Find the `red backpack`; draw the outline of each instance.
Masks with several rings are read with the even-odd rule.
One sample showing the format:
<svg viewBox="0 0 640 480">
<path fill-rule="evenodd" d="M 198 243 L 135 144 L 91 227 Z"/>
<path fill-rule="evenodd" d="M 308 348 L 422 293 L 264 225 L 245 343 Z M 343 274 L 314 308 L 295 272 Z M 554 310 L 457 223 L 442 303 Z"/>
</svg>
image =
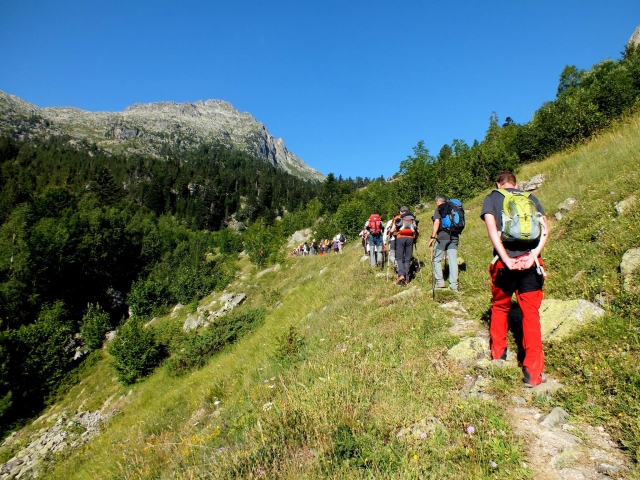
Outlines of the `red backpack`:
<svg viewBox="0 0 640 480">
<path fill-rule="evenodd" d="M 382 232 L 382 227 L 381 218 L 379 214 L 372 214 L 369 219 L 369 230 L 372 235 L 378 235 Z"/>
</svg>

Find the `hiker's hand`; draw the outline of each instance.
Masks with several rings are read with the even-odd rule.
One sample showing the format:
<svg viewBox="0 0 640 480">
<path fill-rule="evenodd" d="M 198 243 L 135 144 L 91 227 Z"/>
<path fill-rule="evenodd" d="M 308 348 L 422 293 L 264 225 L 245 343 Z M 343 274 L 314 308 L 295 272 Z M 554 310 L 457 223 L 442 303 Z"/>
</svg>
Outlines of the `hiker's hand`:
<svg viewBox="0 0 640 480">
<path fill-rule="evenodd" d="M 532 267 L 535 262 L 536 256 L 533 252 L 529 252 L 526 256 L 521 258 L 519 268 L 521 270 L 526 270 Z"/>
<path fill-rule="evenodd" d="M 503 262 L 507 268 L 507 269 L 512 270 L 517 270 L 519 269 L 519 265 L 517 260 L 509 257 L 505 262 L 503 259 Z"/>
<path fill-rule="evenodd" d="M 428 247 L 431 248 L 434 243 L 435 239 L 431 238 L 429 242 Z"/>
</svg>

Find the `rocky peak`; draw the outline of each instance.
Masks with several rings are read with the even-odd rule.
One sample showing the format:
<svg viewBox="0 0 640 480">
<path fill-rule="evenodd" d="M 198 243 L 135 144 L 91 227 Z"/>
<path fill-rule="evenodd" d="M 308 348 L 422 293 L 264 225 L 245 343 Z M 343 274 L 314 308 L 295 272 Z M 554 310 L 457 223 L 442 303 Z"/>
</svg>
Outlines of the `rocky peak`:
<svg viewBox="0 0 640 480">
<path fill-rule="evenodd" d="M 162 147 L 179 145 L 183 148 L 194 148 L 203 143 L 212 142 L 245 152 L 301 178 L 320 181 L 325 178 L 321 173 L 310 167 L 287 149 L 282 139 L 271 135 L 264 124 L 257 121 L 250 113 L 237 111 L 229 102 L 214 99 L 203 101 L 177 103 L 172 101 L 133 104 L 120 112 L 91 112 L 72 107 L 54 107 L 40 108 L 12 95 L 0 91 L 0 130 L 20 138 L 56 135 L 67 135 L 76 140 L 87 140 L 108 151 L 124 153 L 139 153 L 159 156 Z M 28 120 L 35 115 L 47 122 L 35 122 Z"/>
<path fill-rule="evenodd" d="M 628 44 L 630 46 L 636 46 L 640 44 L 640 26 L 638 26 L 630 38 Z"/>
</svg>

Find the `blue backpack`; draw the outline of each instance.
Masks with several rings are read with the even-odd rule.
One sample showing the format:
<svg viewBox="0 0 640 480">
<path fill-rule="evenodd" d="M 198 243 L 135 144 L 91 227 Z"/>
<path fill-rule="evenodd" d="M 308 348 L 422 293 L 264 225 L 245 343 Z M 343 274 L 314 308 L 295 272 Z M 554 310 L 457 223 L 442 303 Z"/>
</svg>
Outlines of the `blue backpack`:
<svg viewBox="0 0 640 480">
<path fill-rule="evenodd" d="M 465 229 L 465 217 L 461 202 L 457 199 L 452 199 L 438 207 L 441 218 L 441 222 L 440 229 L 445 231 L 453 235 L 458 235 Z"/>
</svg>

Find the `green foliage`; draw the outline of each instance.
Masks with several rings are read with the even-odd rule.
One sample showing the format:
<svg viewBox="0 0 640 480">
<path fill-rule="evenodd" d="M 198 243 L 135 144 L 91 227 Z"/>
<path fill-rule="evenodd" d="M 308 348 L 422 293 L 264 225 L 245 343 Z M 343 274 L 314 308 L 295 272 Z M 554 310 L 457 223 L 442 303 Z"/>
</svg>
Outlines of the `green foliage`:
<svg viewBox="0 0 640 480">
<path fill-rule="evenodd" d="M 213 324 L 206 328 L 183 336 L 178 342 L 170 346 L 171 356 L 166 363 L 168 369 L 172 374 L 182 375 L 196 368 L 200 368 L 206 364 L 210 357 L 226 346 L 235 342 L 240 336 L 262 324 L 265 317 L 265 309 L 245 309 L 219 317 Z"/>
<path fill-rule="evenodd" d="M 87 347 L 91 350 L 96 350 L 101 348 L 104 341 L 105 335 L 112 327 L 109 314 L 102 309 L 99 305 L 89 304 L 87 311 L 82 320 L 80 332 Z"/>
<path fill-rule="evenodd" d="M 282 233 L 281 229 L 277 226 L 269 226 L 262 218 L 250 225 L 243 235 L 244 248 L 248 255 L 251 262 L 260 267 L 270 264 L 274 264 L 281 260 L 282 256 L 280 249 L 284 242 L 285 238 Z"/>
<path fill-rule="evenodd" d="M 141 320 L 133 317 L 119 328 L 115 339 L 109 344 L 108 351 L 114 358 L 114 365 L 118 378 L 123 384 L 128 385 L 151 373 L 158 364 L 161 358 L 161 350 L 156 342 L 153 329 L 145 329 Z"/>
<path fill-rule="evenodd" d="M 293 363 L 302 359 L 304 350 L 306 345 L 304 339 L 294 326 L 290 326 L 288 332 L 278 337 L 276 341 L 275 356 L 277 362 L 285 366 L 288 366 Z"/>
</svg>

